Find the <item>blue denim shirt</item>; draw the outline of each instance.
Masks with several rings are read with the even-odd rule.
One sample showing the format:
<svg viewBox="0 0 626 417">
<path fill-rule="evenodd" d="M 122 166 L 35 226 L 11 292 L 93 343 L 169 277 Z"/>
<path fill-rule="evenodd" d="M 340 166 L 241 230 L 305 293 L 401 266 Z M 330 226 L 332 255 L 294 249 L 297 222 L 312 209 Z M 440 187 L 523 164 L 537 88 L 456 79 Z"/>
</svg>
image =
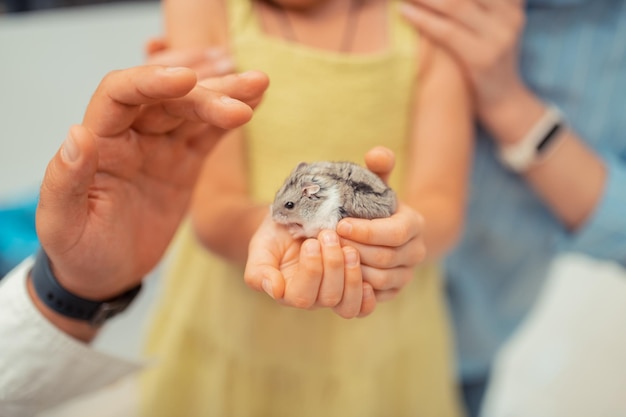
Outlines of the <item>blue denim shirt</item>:
<svg viewBox="0 0 626 417">
<path fill-rule="evenodd" d="M 485 375 L 495 352 L 511 334 L 532 306 L 540 292 L 552 259 L 560 251 L 581 252 L 626 264 L 626 2 L 622 0 L 528 0 L 527 5 L 527 23 L 521 48 L 521 72 L 527 84 L 545 100 L 556 104 L 565 114 L 570 125 L 605 160 L 608 170 L 608 179 L 600 202 L 592 216 L 580 230 L 570 234 L 520 177 L 504 169 L 496 159 L 494 144 L 483 131 L 478 130 L 477 149 L 471 181 L 471 191 L 466 228 L 461 242 L 446 261 L 446 285 L 451 313 L 455 327 L 461 376 L 467 379 Z"/>
</svg>

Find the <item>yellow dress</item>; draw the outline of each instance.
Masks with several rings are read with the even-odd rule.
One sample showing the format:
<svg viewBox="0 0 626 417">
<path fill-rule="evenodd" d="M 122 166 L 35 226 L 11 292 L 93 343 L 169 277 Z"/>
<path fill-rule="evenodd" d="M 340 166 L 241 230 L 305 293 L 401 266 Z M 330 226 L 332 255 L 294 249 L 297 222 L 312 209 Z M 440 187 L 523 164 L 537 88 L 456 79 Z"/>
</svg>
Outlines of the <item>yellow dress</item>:
<svg viewBox="0 0 626 417">
<path fill-rule="evenodd" d="M 147 352 L 157 365 L 142 378 L 142 410 L 145 416 L 293 417 L 447 417 L 460 415 L 454 389 L 448 326 L 437 267 L 425 265 L 395 300 L 380 304 L 370 317 L 346 321 L 328 310 L 304 311 L 282 306 L 264 294 L 248 289 L 243 280 L 243 270 L 205 251 L 195 240 L 187 222 L 177 235 L 176 251 L 149 336 Z M 292 168 L 300 161 L 329 160 L 352 160 L 362 164 L 365 151 L 381 143 L 397 152 L 398 164 L 391 184 L 402 194 L 399 178 L 404 170 L 411 104 L 415 82 L 417 41 L 413 30 L 404 25 L 393 4 L 389 8 L 391 47 L 386 51 L 371 55 L 347 55 L 310 48 L 263 35 L 248 0 L 229 0 L 229 22 L 238 70 L 259 69 L 270 75 L 271 85 L 252 121 L 245 127 L 249 177 L 253 197 L 268 204 Z"/>
</svg>

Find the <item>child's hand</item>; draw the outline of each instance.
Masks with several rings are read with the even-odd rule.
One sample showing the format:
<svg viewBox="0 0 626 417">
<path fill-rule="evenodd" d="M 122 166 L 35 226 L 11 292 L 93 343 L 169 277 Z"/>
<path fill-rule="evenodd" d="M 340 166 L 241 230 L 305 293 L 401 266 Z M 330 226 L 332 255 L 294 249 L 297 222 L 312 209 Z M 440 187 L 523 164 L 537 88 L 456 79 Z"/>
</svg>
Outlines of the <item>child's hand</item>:
<svg viewBox="0 0 626 417">
<path fill-rule="evenodd" d="M 348 246 L 341 247 L 336 232 L 328 230 L 322 231 L 317 239 L 294 239 L 284 226 L 276 224 L 268 215 L 251 240 L 245 274 L 245 281 L 253 289 L 265 292 L 282 304 L 303 309 L 311 309 L 317 307 L 328 307 L 343 318 L 350 318 L 368 315 L 375 309 L 376 302 L 372 288 L 369 284 L 363 283 L 358 251 Z"/>
<path fill-rule="evenodd" d="M 342 246 L 349 246 L 357 249 L 360 255 L 363 281 L 372 285 L 375 292 L 377 301 L 384 301 L 394 298 L 398 293 L 414 276 L 414 268 L 426 258 L 426 248 L 422 237 L 423 221 L 422 216 L 406 204 L 400 203 L 397 212 L 388 218 L 370 220 L 351 218 L 341 220 L 337 228 L 337 232 L 341 238 Z"/>
<path fill-rule="evenodd" d="M 362 273 L 364 284 L 371 284 L 374 289 L 377 301 L 384 301 L 394 298 L 398 293 L 414 276 L 414 267 L 423 261 L 426 255 L 426 249 L 422 234 L 423 226 L 423 219 L 421 215 L 409 206 L 400 202 L 395 214 L 388 218 L 370 220 L 353 218 L 346 218 L 340 221 L 337 227 L 337 232 L 341 239 L 342 246 L 348 246 L 357 249 L 360 255 Z M 395 156 L 393 152 L 385 147 L 380 146 L 372 149 L 364 156 L 367 167 L 386 182 L 395 166 Z"/>
</svg>

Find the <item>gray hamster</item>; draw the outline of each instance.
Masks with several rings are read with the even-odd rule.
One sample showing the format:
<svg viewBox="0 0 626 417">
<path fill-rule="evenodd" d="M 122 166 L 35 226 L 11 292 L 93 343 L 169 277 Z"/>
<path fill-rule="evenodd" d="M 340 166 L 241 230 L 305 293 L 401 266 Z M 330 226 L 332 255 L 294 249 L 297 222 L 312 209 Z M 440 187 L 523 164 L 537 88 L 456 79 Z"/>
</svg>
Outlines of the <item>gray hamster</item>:
<svg viewBox="0 0 626 417">
<path fill-rule="evenodd" d="M 294 169 L 276 194 L 271 210 L 273 221 L 287 226 L 293 237 L 316 237 L 322 229 L 335 229 L 339 220 L 345 217 L 355 217 L 369 219 L 389 217 L 396 211 L 397 201 L 395 192 L 384 183 L 378 176 L 367 169 L 355 163 L 345 161 L 337 162 L 324 161 L 309 163 L 302 162 Z"/>
</svg>

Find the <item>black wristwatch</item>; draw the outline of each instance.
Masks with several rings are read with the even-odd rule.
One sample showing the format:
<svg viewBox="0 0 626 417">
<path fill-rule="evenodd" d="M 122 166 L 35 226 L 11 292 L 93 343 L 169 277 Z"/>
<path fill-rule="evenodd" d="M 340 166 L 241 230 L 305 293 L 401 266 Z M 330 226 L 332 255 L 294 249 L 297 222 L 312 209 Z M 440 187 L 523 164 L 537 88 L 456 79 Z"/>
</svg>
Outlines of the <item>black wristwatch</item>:
<svg viewBox="0 0 626 417">
<path fill-rule="evenodd" d="M 37 295 L 43 303 L 57 313 L 75 319 L 87 321 L 94 327 L 100 326 L 107 320 L 124 311 L 140 292 L 141 284 L 118 296 L 104 301 L 96 301 L 83 298 L 73 294 L 62 287 L 51 271 L 49 258 L 42 248 L 38 253 L 31 273 L 31 277 L 34 289 Z"/>
</svg>

